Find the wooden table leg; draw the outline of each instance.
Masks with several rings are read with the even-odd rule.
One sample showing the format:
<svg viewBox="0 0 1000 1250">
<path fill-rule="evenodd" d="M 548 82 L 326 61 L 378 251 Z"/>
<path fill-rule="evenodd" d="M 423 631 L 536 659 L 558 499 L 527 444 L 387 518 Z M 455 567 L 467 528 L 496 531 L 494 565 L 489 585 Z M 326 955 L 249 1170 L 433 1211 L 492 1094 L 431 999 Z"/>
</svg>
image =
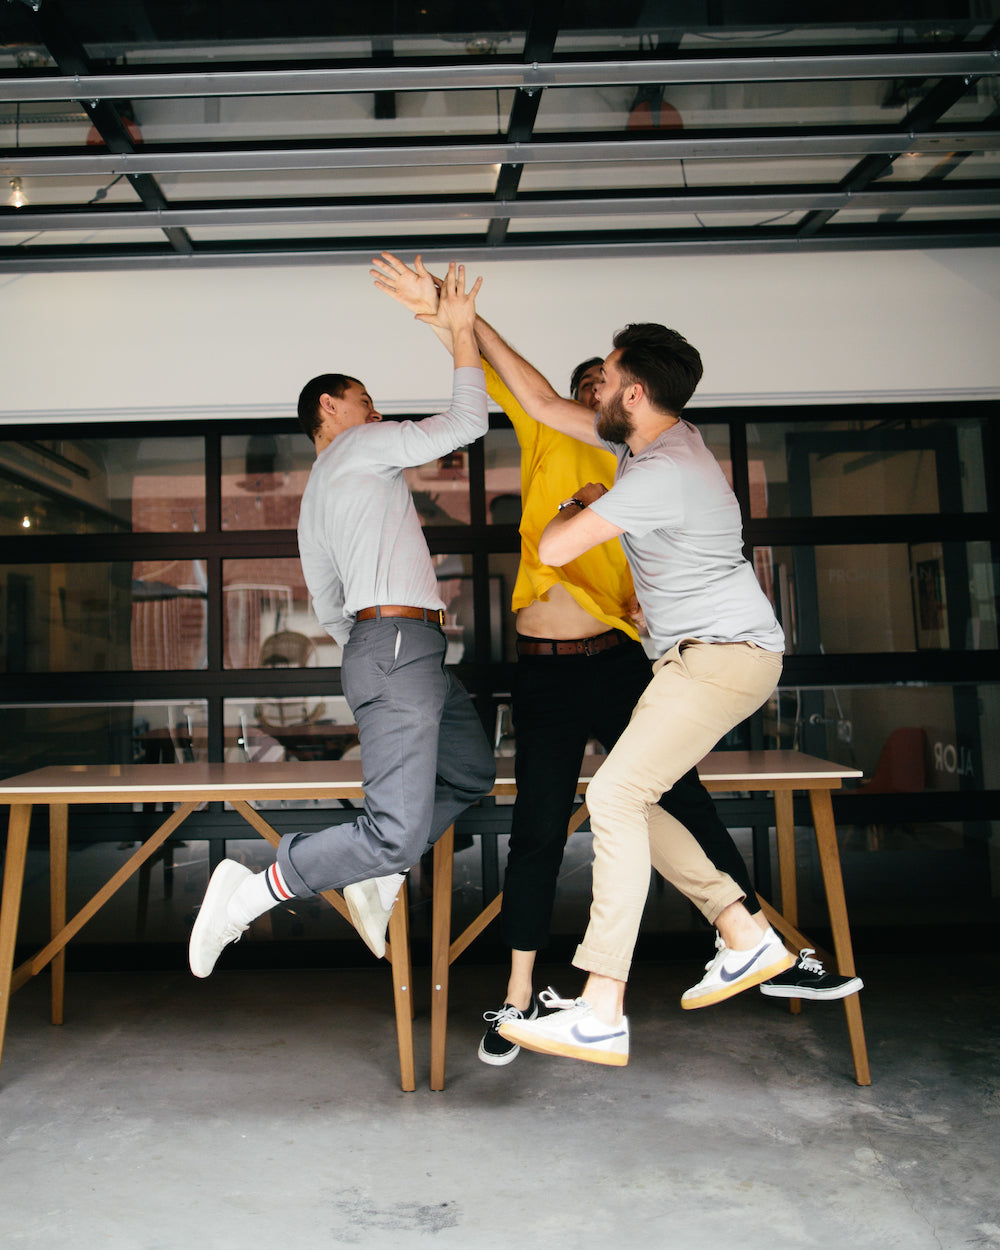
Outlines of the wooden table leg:
<svg viewBox="0 0 1000 1250">
<path fill-rule="evenodd" d="M 0 1057 L 1 1061 L 12 987 L 12 975 L 26 858 L 31 812 L 31 804 L 11 805 L 10 811 L 2 895 L 0 899 Z"/>
<path fill-rule="evenodd" d="M 395 1014 L 400 1067 L 401 1089 L 406 1092 L 415 1091 L 415 1069 L 413 1040 L 412 973 L 409 940 L 407 887 L 405 881 L 389 919 L 390 957 L 393 979 Z"/>
<path fill-rule="evenodd" d="M 820 863 L 823 876 L 838 971 L 841 975 L 855 976 L 855 968 L 830 790 L 810 790 L 810 798 Z M 872 1084 L 858 994 L 853 994 L 843 999 L 855 1069 L 857 1084 L 864 1086 Z"/>
<path fill-rule="evenodd" d="M 789 790 L 774 790 L 776 821 L 776 838 L 778 853 L 781 900 L 781 913 L 794 928 L 798 925 L 796 853 L 795 849 L 793 792 Z M 789 999 L 788 1003 L 790 1014 L 800 1014 L 802 1009 L 801 999 Z"/>
<path fill-rule="evenodd" d="M 50 935 L 54 940 L 66 925 L 67 909 L 68 819 L 68 806 L 64 804 L 52 804 L 49 808 L 50 914 Z M 51 965 L 51 1020 L 54 1025 L 62 1025 L 64 1017 L 64 999 L 66 954 L 64 947 L 53 959 Z"/>
<path fill-rule="evenodd" d="M 432 945 L 431 1053 L 430 1088 L 435 1091 L 444 1090 L 446 1047 L 453 877 L 454 829 L 452 825 L 442 836 L 434 846 L 433 860 Z"/>
</svg>

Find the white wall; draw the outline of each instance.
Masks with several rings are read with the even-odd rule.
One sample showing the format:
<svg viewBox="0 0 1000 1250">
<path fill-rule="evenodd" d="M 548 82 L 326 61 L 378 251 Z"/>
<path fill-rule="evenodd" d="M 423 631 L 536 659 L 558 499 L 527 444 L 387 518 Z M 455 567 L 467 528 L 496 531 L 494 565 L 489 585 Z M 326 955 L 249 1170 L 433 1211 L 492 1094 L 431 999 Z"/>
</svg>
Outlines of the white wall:
<svg viewBox="0 0 1000 1250">
<path fill-rule="evenodd" d="M 661 320 L 685 333 L 704 356 L 706 371 L 697 405 L 915 398 L 1000 396 L 1000 249 L 971 249 L 571 261 L 494 261 L 474 268 L 485 276 L 479 310 L 562 390 L 577 360 L 607 351 L 613 330 L 630 320 Z M 318 266 L 23 275 L 0 280 L 0 422 L 229 416 L 291 415 L 300 385 L 319 371 L 340 370 L 361 376 L 384 412 L 439 406 L 449 394 L 449 362 L 430 334 L 372 286 L 365 266 Z"/>
</svg>

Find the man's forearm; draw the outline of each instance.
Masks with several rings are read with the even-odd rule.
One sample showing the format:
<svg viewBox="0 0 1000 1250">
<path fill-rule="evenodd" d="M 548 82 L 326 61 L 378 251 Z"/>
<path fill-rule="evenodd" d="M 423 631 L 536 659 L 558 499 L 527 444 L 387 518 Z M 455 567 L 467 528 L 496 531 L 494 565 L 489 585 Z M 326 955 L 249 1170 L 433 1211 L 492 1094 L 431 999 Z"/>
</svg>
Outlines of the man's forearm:
<svg viewBox="0 0 1000 1250">
<path fill-rule="evenodd" d="M 560 396 L 540 372 L 511 347 L 494 329 L 477 314 L 475 329 L 481 352 L 528 415 L 536 420 L 582 441 L 596 445 L 602 445 L 593 430 L 593 414 L 581 405 Z"/>
</svg>

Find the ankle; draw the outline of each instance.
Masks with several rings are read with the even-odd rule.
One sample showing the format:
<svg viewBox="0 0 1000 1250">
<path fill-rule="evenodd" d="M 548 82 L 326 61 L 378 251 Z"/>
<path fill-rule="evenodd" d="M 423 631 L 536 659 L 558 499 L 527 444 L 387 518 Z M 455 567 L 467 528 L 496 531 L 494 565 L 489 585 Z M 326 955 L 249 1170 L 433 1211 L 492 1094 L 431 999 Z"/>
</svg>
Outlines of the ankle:
<svg viewBox="0 0 1000 1250">
<path fill-rule="evenodd" d="M 515 986 L 508 984 L 504 1002 L 522 1011 L 526 1010 L 530 1005 L 533 993 L 530 983 L 526 988 L 522 985 Z"/>
</svg>

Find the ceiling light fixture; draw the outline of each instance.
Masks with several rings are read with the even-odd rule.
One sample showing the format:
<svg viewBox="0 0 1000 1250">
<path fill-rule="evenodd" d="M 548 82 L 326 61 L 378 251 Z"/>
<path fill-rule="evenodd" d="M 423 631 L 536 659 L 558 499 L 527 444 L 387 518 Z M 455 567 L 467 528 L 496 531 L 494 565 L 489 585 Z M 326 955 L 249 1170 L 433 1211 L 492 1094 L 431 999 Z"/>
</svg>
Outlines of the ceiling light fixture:
<svg viewBox="0 0 1000 1250">
<path fill-rule="evenodd" d="M 27 205 L 28 199 L 23 189 L 22 180 L 20 177 L 14 177 L 9 180 L 10 190 L 10 194 L 8 198 L 8 204 L 12 207 L 18 209 Z"/>
</svg>

